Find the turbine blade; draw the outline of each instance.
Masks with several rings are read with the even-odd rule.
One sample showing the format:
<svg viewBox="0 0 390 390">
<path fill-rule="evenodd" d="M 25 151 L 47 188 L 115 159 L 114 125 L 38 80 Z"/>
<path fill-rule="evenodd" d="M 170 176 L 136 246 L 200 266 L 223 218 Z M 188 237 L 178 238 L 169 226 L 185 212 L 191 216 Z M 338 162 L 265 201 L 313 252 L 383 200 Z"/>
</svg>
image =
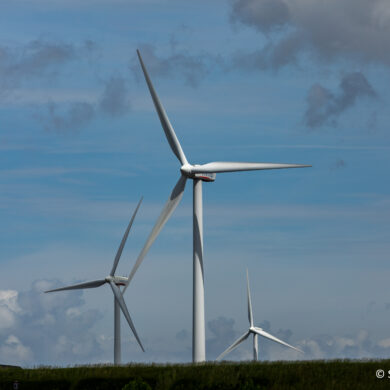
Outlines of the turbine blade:
<svg viewBox="0 0 390 390">
<path fill-rule="evenodd" d="M 134 325 L 132 321 L 122 294 L 119 288 L 115 285 L 113 281 L 110 281 L 110 285 L 114 294 L 116 300 L 119 304 L 122 311 L 132 331 L 143 352 L 145 352 L 144 348 L 139 338 Z"/>
<path fill-rule="evenodd" d="M 125 292 L 135 273 L 145 257 L 149 249 L 155 240 L 165 224 L 168 220 L 173 212 L 180 202 L 182 198 L 186 183 L 187 178 L 183 175 L 181 175 L 164 207 L 153 228 L 143 248 L 138 257 L 134 266 L 130 273 L 128 280 L 123 290 L 123 294 Z"/>
<path fill-rule="evenodd" d="M 242 342 L 249 336 L 250 332 L 248 331 L 238 339 L 229 347 L 221 354 L 217 357 L 217 361 L 221 359 L 227 354 L 233 350 Z"/>
<path fill-rule="evenodd" d="M 249 283 L 248 268 L 247 271 L 247 289 L 248 307 L 248 318 L 251 328 L 253 325 L 253 316 L 251 300 L 250 290 Z"/>
<path fill-rule="evenodd" d="M 110 271 L 110 276 L 114 276 L 120 258 L 127 239 L 134 220 L 143 198 L 141 196 L 141 198 L 134 212 L 127 228 L 121 242 L 116 255 L 111 272 Z"/>
<path fill-rule="evenodd" d="M 302 353 L 304 353 L 303 351 L 285 342 L 266 332 L 262 329 L 255 327 L 254 330 L 256 333 L 266 338 L 271 340 L 288 347 Z"/>
<path fill-rule="evenodd" d="M 144 75 L 146 81 L 151 95 L 157 112 L 162 126 L 169 144 L 172 150 L 181 163 L 183 165 L 188 163 L 180 144 L 175 133 L 166 113 L 164 108 L 160 101 L 158 96 L 153 86 L 145 66 L 142 59 L 141 54 L 137 48 L 137 53 Z"/>
<path fill-rule="evenodd" d="M 267 163 L 261 163 L 239 162 L 213 162 L 202 165 L 194 166 L 190 169 L 192 173 L 219 173 L 241 171 L 262 170 L 277 169 L 294 168 L 298 168 L 311 167 L 311 165 L 293 164 Z"/>
<path fill-rule="evenodd" d="M 60 291 L 69 290 L 80 289 L 95 288 L 100 286 L 107 282 L 106 281 L 105 279 L 101 280 L 98 280 L 82 283 L 69 286 L 45 291 L 45 293 Z"/>
</svg>

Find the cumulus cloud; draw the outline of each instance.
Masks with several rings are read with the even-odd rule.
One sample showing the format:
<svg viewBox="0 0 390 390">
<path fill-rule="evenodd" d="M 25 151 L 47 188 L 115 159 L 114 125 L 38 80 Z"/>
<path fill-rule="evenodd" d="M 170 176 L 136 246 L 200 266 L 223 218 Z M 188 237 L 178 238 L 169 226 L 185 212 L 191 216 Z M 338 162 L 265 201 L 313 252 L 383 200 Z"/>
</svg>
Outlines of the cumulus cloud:
<svg viewBox="0 0 390 390">
<path fill-rule="evenodd" d="M 119 76 L 113 76 L 104 83 L 103 91 L 100 97 L 94 102 L 79 101 L 70 103 L 60 104 L 49 102 L 44 113 L 40 113 L 37 117 L 41 122 L 47 131 L 66 132 L 76 131 L 87 125 L 99 115 L 115 117 L 122 115 L 130 111 L 130 101 L 125 79 Z"/>
<path fill-rule="evenodd" d="M 16 47 L 0 46 L 0 85 L 2 94 L 19 86 L 24 81 L 34 79 L 40 80 L 52 77 L 57 74 L 61 66 L 79 57 L 83 57 L 84 55 L 92 52 L 95 48 L 94 42 L 88 40 L 79 46 L 63 42 L 58 42 L 41 39 L 37 39 Z"/>
<path fill-rule="evenodd" d="M 263 341 L 265 349 L 264 351 L 266 359 L 275 360 L 284 359 L 288 360 L 293 359 L 348 359 L 379 358 L 389 358 L 390 354 L 390 339 L 387 338 L 375 341 L 366 329 L 359 329 L 356 333 L 339 335 L 321 334 L 291 343 L 304 351 L 304 356 L 285 348 L 280 348 L 274 343 Z M 293 333 L 289 330 L 285 331 L 278 331 L 275 335 L 288 342 Z"/>
<path fill-rule="evenodd" d="M 313 128 L 319 127 L 325 125 L 330 125 L 335 126 L 337 123 L 337 118 L 345 111 L 354 105 L 359 98 L 366 97 L 374 98 L 376 94 L 373 88 L 369 83 L 364 75 L 360 72 L 353 72 L 344 75 L 340 81 L 338 94 L 333 92 L 319 84 L 313 85 L 308 92 L 307 101 L 307 108 L 304 117 L 304 122 L 308 127 Z"/>
<path fill-rule="evenodd" d="M 58 281 L 39 280 L 33 283 L 30 290 L 21 292 L 10 290 L 0 291 L 0 321 L 1 325 L 0 332 L 0 361 L 5 364 L 27 365 L 46 364 L 73 364 L 88 361 L 96 361 L 102 357 L 102 348 L 99 342 L 99 338 L 93 331 L 93 325 L 103 316 L 100 312 L 83 308 L 84 303 L 81 290 L 62 294 L 44 294 L 43 291 L 60 285 Z M 3 311 L 5 307 L 8 312 Z"/>
<path fill-rule="evenodd" d="M 4 329 L 10 328 L 14 325 L 15 321 L 15 316 L 14 314 L 20 311 L 17 301 L 17 292 L 13 290 L 2 290 L 0 293 L 0 333 Z"/>
<path fill-rule="evenodd" d="M 79 45 L 45 39 L 37 39 L 23 45 L 11 47 L 0 46 L 0 98 L 9 97 L 9 93 L 24 87 L 33 81 L 46 82 L 53 79 L 65 65 L 73 61 L 89 61 L 96 52 L 97 46 L 95 42 L 88 40 Z M 129 95 L 126 80 L 122 77 L 117 75 L 104 80 L 103 89 L 100 96 L 93 97 L 88 100 L 66 101 L 61 104 L 50 100 L 44 108 L 43 112 L 34 115 L 43 125 L 46 130 L 61 132 L 76 131 L 89 123 L 98 115 L 119 116 L 129 111 L 130 107 Z"/>
<path fill-rule="evenodd" d="M 54 364 L 58 365 L 99 362 L 112 359 L 112 337 L 97 334 L 94 330 L 94 325 L 103 317 L 101 312 L 85 308 L 81 291 L 64 292 L 56 294 L 44 294 L 43 291 L 60 286 L 60 281 L 39 280 L 34 282 L 28 291 L 0 290 L 0 361 L 4 364 L 8 364 L 28 366 L 40 364 Z M 390 358 L 390 338 L 385 338 L 375 341 L 364 328 L 355 333 L 337 335 L 321 334 L 298 340 L 290 329 L 273 329 L 269 320 L 255 324 L 284 341 L 305 350 L 303 355 L 259 336 L 259 359 L 264 360 L 327 359 L 344 358 Z M 131 340 L 131 347 L 124 349 L 133 351 L 129 359 L 160 361 L 187 361 L 190 355 L 190 347 L 185 346 L 191 338 L 187 329 L 177 333 L 175 340 L 163 340 L 159 337 L 153 340 L 148 357 L 138 350 L 134 340 Z M 214 359 L 238 338 L 246 329 L 235 329 L 235 322 L 232 318 L 218 317 L 208 322 L 207 326 L 210 333 L 206 343 L 208 359 Z M 252 337 L 249 337 L 240 347 L 225 357 L 229 360 L 252 360 Z M 129 346 L 129 340 L 123 339 L 124 343 Z"/>
<path fill-rule="evenodd" d="M 329 359 L 337 359 L 388 358 L 390 355 L 390 338 L 374 341 L 367 330 L 362 329 L 353 334 L 334 335 L 326 334 L 315 335 L 304 339 L 295 339 L 292 329 L 273 329 L 271 325 L 270 321 L 266 320 L 261 323 L 255 325 L 261 328 L 284 341 L 303 350 L 304 355 L 262 337 L 258 337 L 259 353 L 259 360 L 266 360 Z M 220 317 L 208 323 L 209 330 L 213 333 L 213 337 L 207 340 L 207 349 L 208 357 L 214 359 L 236 340 L 247 329 L 242 329 L 237 332 L 234 328 L 234 320 Z M 252 345 L 252 336 L 251 336 L 232 352 L 225 357 L 226 360 L 250 360 L 253 358 Z"/>
<path fill-rule="evenodd" d="M 333 336 L 324 334 L 300 341 L 301 346 L 305 352 L 305 357 L 308 357 L 312 359 L 324 359 L 347 358 L 355 359 L 372 357 L 376 356 L 378 357 L 382 355 L 378 350 L 382 349 L 384 353 L 386 348 L 380 347 L 381 340 L 376 344 L 371 340 L 367 331 L 362 329 L 357 332 L 357 334 L 353 335 Z M 385 354 L 385 355 L 390 353 L 390 348 Z"/>
<path fill-rule="evenodd" d="M 239 68 L 251 71 L 259 69 L 263 70 L 271 68 L 273 69 L 277 69 L 281 67 L 292 63 L 297 64 L 298 62 L 298 52 L 297 48 L 301 45 L 301 41 L 300 34 L 294 33 L 286 37 L 277 44 L 273 42 L 269 42 L 262 48 L 249 53 L 241 51 L 237 52 L 233 57 L 232 68 Z"/>
<path fill-rule="evenodd" d="M 39 118 L 44 125 L 45 130 L 51 131 L 54 130 L 60 132 L 74 131 L 87 124 L 95 117 L 95 108 L 93 104 L 86 102 L 76 102 L 70 103 L 65 107 L 52 102 L 49 102 L 46 108 L 46 113 L 39 115 Z"/>
<path fill-rule="evenodd" d="M 290 18 L 290 13 L 288 5 L 282 0 L 245 1 L 244 0 L 234 1 L 230 19 L 233 23 L 240 22 L 253 27 L 264 33 L 268 33 L 281 28 L 289 22 Z"/>
<path fill-rule="evenodd" d="M 8 364 L 17 364 L 21 362 L 25 362 L 31 360 L 33 354 L 30 348 L 23 345 L 19 339 L 12 334 L 7 337 L 5 341 L 0 346 L 0 357 L 2 357 L 2 361 L 7 361 Z"/>
<path fill-rule="evenodd" d="M 126 81 L 123 77 L 117 76 L 112 76 L 105 84 L 104 89 L 99 105 L 100 109 L 105 113 L 111 116 L 117 116 L 126 113 L 130 108 L 130 103 L 128 97 L 128 90 L 126 85 Z"/>
<path fill-rule="evenodd" d="M 178 75 L 184 78 L 185 82 L 192 87 L 196 87 L 209 72 L 211 67 L 216 61 L 212 56 L 205 54 L 199 55 L 197 56 L 189 54 L 186 50 L 177 48 L 175 44 L 171 45 L 171 49 L 169 54 L 163 57 L 157 55 L 155 46 L 148 44 L 141 44 L 139 47 L 142 57 L 147 66 L 148 72 L 154 76 L 152 77 L 163 77 L 161 78 L 174 77 Z M 132 61 L 131 68 L 137 78 L 140 76 L 140 69 L 138 59 L 135 55 Z"/>
<path fill-rule="evenodd" d="M 302 0 L 235 0 L 232 5 L 231 14 L 231 20 L 235 25 L 242 24 L 249 26 L 264 34 L 268 39 L 267 45 L 247 57 L 242 57 L 241 66 L 279 67 L 295 62 L 299 54 L 305 53 L 322 62 L 340 59 L 355 60 L 380 64 L 390 66 L 390 60 L 390 3 L 386 0 L 330 0 L 326 1 Z"/>
<path fill-rule="evenodd" d="M 234 319 L 230 319 L 222 316 L 208 322 L 207 325 L 208 328 L 212 334 L 211 338 L 207 339 L 206 345 L 207 351 L 207 356 L 212 359 L 214 359 L 227 348 L 227 347 L 233 343 L 238 333 L 234 329 Z"/>
</svg>

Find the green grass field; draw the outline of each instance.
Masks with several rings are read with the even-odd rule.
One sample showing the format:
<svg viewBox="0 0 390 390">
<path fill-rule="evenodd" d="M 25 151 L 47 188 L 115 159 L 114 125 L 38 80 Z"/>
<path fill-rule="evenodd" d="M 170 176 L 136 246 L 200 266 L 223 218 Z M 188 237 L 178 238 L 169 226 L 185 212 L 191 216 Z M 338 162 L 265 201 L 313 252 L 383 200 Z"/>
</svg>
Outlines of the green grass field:
<svg viewBox="0 0 390 390">
<path fill-rule="evenodd" d="M 19 390 L 32 389 L 46 390 L 117 389 L 145 390 L 150 389 L 166 390 L 170 389 L 175 390 L 207 389 L 224 390 L 241 389 L 245 390 L 256 389 L 278 390 L 283 389 L 309 389 L 350 390 L 390 389 L 390 379 L 387 374 L 390 369 L 390 360 L 364 361 L 353 361 L 342 360 L 338 361 L 269 362 L 249 363 L 229 363 L 194 365 L 146 365 L 136 364 L 118 367 L 106 365 L 100 366 L 83 366 L 64 368 L 42 367 L 32 369 L 0 368 L 0 389 L 13 389 L 14 380 L 19 381 Z M 378 379 L 375 372 L 379 369 L 383 369 L 385 373 L 384 379 Z"/>
</svg>

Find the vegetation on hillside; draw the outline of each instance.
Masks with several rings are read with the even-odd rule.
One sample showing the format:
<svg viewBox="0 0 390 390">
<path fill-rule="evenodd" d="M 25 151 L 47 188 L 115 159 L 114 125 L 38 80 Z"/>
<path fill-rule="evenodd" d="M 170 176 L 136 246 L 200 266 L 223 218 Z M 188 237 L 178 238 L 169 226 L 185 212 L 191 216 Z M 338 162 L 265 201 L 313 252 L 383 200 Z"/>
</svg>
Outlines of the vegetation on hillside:
<svg viewBox="0 0 390 390">
<path fill-rule="evenodd" d="M 14 381 L 18 381 L 20 390 L 30 389 L 49 390 L 101 390 L 105 389 L 116 390 L 147 390 L 151 389 L 162 390 L 236 390 L 261 390 L 301 390 L 315 389 L 334 390 L 353 390 L 390 389 L 390 379 L 387 372 L 390 368 L 390 360 L 366 361 L 346 361 L 339 361 L 268 362 L 246 363 L 208 363 L 200 365 L 149 365 L 135 364 L 117 367 L 108 365 L 96 366 L 83 366 L 64 368 L 41 367 L 32 369 L 0 368 L 0 390 L 12 389 Z M 386 376 L 382 379 L 377 379 L 376 374 L 377 369 L 383 369 Z"/>
</svg>

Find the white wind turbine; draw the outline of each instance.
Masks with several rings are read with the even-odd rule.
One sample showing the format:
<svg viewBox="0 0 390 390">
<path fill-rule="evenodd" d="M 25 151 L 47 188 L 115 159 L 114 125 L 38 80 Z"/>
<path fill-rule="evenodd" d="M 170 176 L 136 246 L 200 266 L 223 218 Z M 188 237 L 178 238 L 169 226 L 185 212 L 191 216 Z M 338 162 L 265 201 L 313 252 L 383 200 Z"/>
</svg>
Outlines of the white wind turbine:
<svg viewBox="0 0 390 390">
<path fill-rule="evenodd" d="M 188 178 L 193 180 L 193 350 L 192 354 L 193 362 L 205 362 L 205 334 L 203 256 L 203 218 L 202 195 L 202 181 L 210 182 L 214 181 L 217 173 L 257 170 L 310 167 L 310 165 L 267 163 L 233 162 L 213 162 L 202 165 L 191 165 L 187 160 L 166 113 L 152 84 L 139 51 L 137 50 L 138 57 L 152 98 L 167 140 L 173 152 L 178 159 L 181 165 L 180 169 L 181 175 L 149 236 L 129 276 L 128 282 L 123 291 L 124 293 L 150 247 L 182 198 L 186 183 Z"/>
<path fill-rule="evenodd" d="M 268 339 L 293 349 L 299 352 L 303 353 L 303 351 L 279 339 L 260 328 L 254 326 L 253 314 L 252 309 L 251 298 L 249 284 L 248 269 L 247 271 L 247 286 L 248 308 L 248 318 L 250 325 L 249 329 L 238 339 L 229 347 L 221 354 L 217 357 L 217 361 L 222 359 L 225 355 L 232 351 L 241 343 L 248 338 L 250 334 L 253 334 L 253 360 L 256 361 L 258 360 L 258 335 L 262 336 Z"/>
<path fill-rule="evenodd" d="M 114 364 L 116 365 L 121 364 L 121 343 L 120 320 L 120 310 L 122 311 L 138 343 L 143 351 L 145 351 L 137 333 L 129 313 L 121 291 L 119 286 L 125 286 L 128 280 L 128 277 L 116 276 L 115 273 L 124 247 L 132 225 L 135 217 L 142 201 L 142 197 L 134 212 L 117 251 L 111 271 L 109 275 L 103 279 L 83 283 L 46 291 L 46 293 L 66 290 L 83 289 L 100 287 L 104 284 L 109 284 L 114 295 Z"/>
</svg>

